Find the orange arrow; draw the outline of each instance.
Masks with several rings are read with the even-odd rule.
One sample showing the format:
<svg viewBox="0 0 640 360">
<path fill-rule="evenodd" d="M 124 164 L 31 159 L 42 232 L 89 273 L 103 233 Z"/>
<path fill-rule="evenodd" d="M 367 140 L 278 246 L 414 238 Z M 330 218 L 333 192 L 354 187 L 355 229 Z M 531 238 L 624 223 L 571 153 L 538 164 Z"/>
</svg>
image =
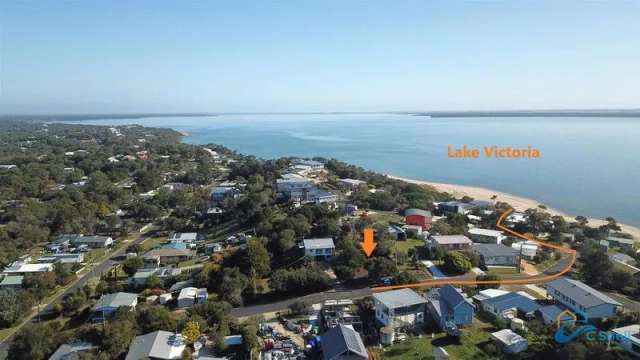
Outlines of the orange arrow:
<svg viewBox="0 0 640 360">
<path fill-rule="evenodd" d="M 374 241 L 374 234 L 373 229 L 369 228 L 365 228 L 367 229 L 364 229 L 364 239 L 362 243 L 362 247 L 367 257 L 370 257 L 377 245 Z"/>
</svg>

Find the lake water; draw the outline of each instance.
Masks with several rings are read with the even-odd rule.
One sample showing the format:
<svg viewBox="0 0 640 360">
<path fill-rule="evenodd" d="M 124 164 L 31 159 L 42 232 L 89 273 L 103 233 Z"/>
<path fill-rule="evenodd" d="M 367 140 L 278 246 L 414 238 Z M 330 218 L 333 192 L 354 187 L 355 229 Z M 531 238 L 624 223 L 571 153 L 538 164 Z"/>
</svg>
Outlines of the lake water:
<svg viewBox="0 0 640 360">
<path fill-rule="evenodd" d="M 434 118 L 406 115 L 384 114 L 328 115 L 226 115 L 214 117 L 186 117 L 92 120 L 81 123 L 109 125 L 137 124 L 154 127 L 167 127 L 186 131 L 191 135 L 183 141 L 195 144 L 218 143 L 243 153 L 265 158 L 288 156 L 313 156 L 332 157 L 373 170 L 408 178 L 485 187 L 532 198 L 571 214 L 598 217 L 612 216 L 624 223 L 640 225 L 639 203 L 640 199 L 638 146 L 640 142 L 640 120 L 620 118 Z M 448 159 L 447 146 L 461 147 L 465 145 L 481 148 L 486 145 L 521 147 L 532 146 L 541 150 L 541 159 Z"/>
</svg>

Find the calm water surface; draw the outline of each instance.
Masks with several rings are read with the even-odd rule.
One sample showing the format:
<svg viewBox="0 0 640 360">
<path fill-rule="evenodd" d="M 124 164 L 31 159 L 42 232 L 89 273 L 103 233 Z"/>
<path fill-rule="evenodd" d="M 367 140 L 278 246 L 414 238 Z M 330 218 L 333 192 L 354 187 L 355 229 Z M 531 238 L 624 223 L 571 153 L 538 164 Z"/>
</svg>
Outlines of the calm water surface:
<svg viewBox="0 0 640 360">
<path fill-rule="evenodd" d="M 137 124 L 154 127 L 167 127 L 187 131 L 191 136 L 184 138 L 185 142 L 194 144 L 217 143 L 246 154 L 252 154 L 262 158 L 274 158 L 284 156 L 315 156 L 332 157 L 373 170 L 404 177 L 442 182 L 486 187 L 532 198 L 569 213 L 597 217 L 614 216 L 618 221 L 640 226 L 640 200 L 638 146 L 640 142 L 640 119 L 602 118 L 455 118 L 439 119 L 415 116 L 387 114 L 315 115 L 226 115 L 214 117 L 188 117 L 91 120 L 82 123 L 106 125 Z M 466 145 L 481 148 L 486 145 L 521 147 L 533 146 L 540 149 L 542 156 L 538 159 L 447 159 L 447 145 L 460 146 Z"/>
</svg>

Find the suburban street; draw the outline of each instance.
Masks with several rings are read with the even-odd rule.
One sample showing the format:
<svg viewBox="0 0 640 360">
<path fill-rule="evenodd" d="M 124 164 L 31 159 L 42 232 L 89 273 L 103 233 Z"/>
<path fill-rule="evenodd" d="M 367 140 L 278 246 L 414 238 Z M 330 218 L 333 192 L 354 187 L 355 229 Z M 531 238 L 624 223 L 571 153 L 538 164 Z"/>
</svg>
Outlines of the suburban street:
<svg viewBox="0 0 640 360">
<path fill-rule="evenodd" d="M 96 265 L 87 273 L 83 275 L 70 284 L 64 291 L 55 297 L 47 304 L 43 304 L 44 306 L 39 312 L 35 311 L 15 327 L 14 333 L 6 338 L 0 345 L 0 359 L 6 359 L 8 350 L 12 340 L 16 333 L 26 324 L 37 319 L 37 315 L 44 315 L 51 311 L 53 304 L 57 303 L 67 295 L 73 293 L 78 289 L 83 287 L 91 279 L 100 275 L 108 270 L 120 261 L 113 260 L 113 258 L 124 255 L 128 246 L 142 243 L 142 242 L 148 238 L 143 234 L 139 234 L 134 240 L 125 240 L 125 244 L 117 250 L 109 255 L 106 259 Z"/>
<path fill-rule="evenodd" d="M 276 302 L 242 307 L 232 309 L 231 314 L 236 317 L 246 317 L 265 313 L 278 311 L 286 309 L 292 304 L 296 302 L 304 302 L 308 304 L 319 303 L 329 300 L 354 299 L 363 298 L 372 294 L 369 286 L 355 289 L 336 290 L 332 290 L 284 300 Z"/>
</svg>

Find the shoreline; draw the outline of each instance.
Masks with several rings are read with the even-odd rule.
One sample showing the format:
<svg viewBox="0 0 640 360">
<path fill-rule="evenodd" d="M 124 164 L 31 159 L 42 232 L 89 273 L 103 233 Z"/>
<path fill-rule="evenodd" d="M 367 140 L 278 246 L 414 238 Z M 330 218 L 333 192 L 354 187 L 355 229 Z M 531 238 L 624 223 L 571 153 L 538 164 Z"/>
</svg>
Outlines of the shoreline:
<svg viewBox="0 0 640 360">
<path fill-rule="evenodd" d="M 442 183 L 412 179 L 395 176 L 390 174 L 385 174 L 389 178 L 423 186 L 430 186 L 441 192 L 449 193 L 458 198 L 466 195 L 478 200 L 492 201 L 491 197 L 497 194 L 497 201 L 508 202 L 516 211 L 523 211 L 530 208 L 538 208 L 538 205 L 543 205 L 547 207 L 546 211 L 553 215 L 563 216 L 568 221 L 575 221 L 575 216 L 554 208 L 550 207 L 536 200 L 504 192 L 481 187 L 453 184 Z M 640 228 L 622 223 L 618 223 L 623 232 L 629 233 L 636 239 L 640 239 Z M 588 218 L 589 225 L 599 226 L 606 223 L 604 219 Z"/>
</svg>

